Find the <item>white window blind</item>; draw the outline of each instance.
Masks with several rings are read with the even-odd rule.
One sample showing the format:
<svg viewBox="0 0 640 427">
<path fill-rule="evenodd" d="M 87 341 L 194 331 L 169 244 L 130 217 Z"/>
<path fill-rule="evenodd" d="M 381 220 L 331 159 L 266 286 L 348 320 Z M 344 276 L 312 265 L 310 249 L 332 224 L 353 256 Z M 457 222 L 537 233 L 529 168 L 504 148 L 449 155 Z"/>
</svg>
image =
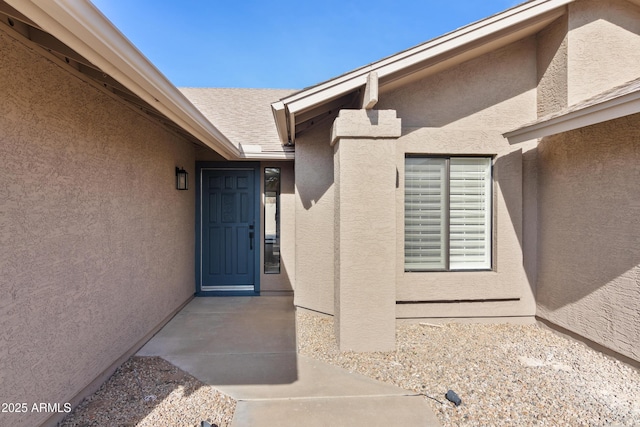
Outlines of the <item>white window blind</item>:
<svg viewBox="0 0 640 427">
<path fill-rule="evenodd" d="M 405 266 L 410 269 L 423 270 L 436 270 L 446 268 L 446 244 L 445 237 L 447 193 L 446 182 L 446 159 L 438 158 L 407 158 L 405 164 Z"/>
<path fill-rule="evenodd" d="M 405 161 L 405 271 L 412 271 L 489 269 L 491 265 L 491 159 L 482 157 L 455 157 L 447 158 L 407 157 Z"/>
<path fill-rule="evenodd" d="M 450 158 L 450 228 L 449 232 L 450 256 L 450 269 L 454 270 L 471 269 L 490 269 L 490 228 L 491 162 L 490 158 Z"/>
</svg>

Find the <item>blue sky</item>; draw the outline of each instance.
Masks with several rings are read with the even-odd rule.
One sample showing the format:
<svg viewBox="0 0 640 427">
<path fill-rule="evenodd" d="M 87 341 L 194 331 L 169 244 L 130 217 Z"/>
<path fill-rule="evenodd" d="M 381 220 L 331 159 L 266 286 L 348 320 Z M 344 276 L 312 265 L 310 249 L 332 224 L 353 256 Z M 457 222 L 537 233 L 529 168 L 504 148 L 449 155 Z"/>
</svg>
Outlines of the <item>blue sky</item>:
<svg viewBox="0 0 640 427">
<path fill-rule="evenodd" d="M 204 0 L 91 0 L 175 86 L 203 87 L 303 88 L 331 78 L 411 47 L 523 2 L 516 0 L 327 0 L 316 2 L 301 0 L 248 0 L 244 1 Z"/>
</svg>

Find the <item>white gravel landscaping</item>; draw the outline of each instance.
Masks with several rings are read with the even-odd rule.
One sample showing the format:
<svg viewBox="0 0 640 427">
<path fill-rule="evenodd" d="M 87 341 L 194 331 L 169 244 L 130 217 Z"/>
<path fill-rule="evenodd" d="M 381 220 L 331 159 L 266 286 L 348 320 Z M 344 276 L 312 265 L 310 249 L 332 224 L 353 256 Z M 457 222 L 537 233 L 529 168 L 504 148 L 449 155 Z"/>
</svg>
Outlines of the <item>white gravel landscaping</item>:
<svg viewBox="0 0 640 427">
<path fill-rule="evenodd" d="M 158 357 L 132 357 L 120 367 L 98 391 L 84 401 L 59 424 L 60 427 L 165 427 L 200 427 L 202 421 L 221 427 L 230 427 L 236 405 L 235 400 L 223 394 L 213 387 L 206 385 L 163 359 Z"/>
<path fill-rule="evenodd" d="M 477 324 L 448 324 L 437 326 L 426 324 L 404 324 L 397 328 L 397 351 L 372 353 L 339 352 L 334 339 L 332 318 L 304 311 L 297 311 L 297 326 L 298 351 L 302 354 L 424 395 L 444 427 L 455 426 L 640 426 L 640 371 L 593 350 L 582 344 L 535 325 Z M 60 426 L 200 426 L 200 421 L 205 420 L 220 427 L 231 425 L 236 402 L 213 387 L 206 385 L 159 357 L 132 357 L 94 395 L 87 399 L 62 422 Z M 444 398 L 448 389 L 455 391 L 463 402 L 457 407 Z"/>
<path fill-rule="evenodd" d="M 333 319 L 299 311 L 297 315 L 298 348 L 300 353 L 418 393 L 424 393 L 444 426 L 640 426 L 640 371 L 593 350 L 582 344 L 535 325 L 479 324 L 448 324 L 440 326 L 409 324 L 399 326 L 397 333 L 397 350 L 393 352 L 367 353 L 338 352 L 333 333 Z M 458 408 L 444 398 L 448 389 L 454 390 L 463 401 Z"/>
</svg>

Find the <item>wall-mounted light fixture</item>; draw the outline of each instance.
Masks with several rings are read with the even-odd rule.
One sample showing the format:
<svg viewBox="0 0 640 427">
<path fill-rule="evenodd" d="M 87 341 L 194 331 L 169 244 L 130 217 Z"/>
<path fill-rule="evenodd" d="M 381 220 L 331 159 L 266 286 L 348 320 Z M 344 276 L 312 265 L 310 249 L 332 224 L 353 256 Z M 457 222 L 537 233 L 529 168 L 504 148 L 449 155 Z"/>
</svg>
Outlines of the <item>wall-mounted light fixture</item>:
<svg viewBox="0 0 640 427">
<path fill-rule="evenodd" d="M 176 189 L 179 190 L 188 190 L 188 174 L 184 169 L 176 167 Z"/>
</svg>

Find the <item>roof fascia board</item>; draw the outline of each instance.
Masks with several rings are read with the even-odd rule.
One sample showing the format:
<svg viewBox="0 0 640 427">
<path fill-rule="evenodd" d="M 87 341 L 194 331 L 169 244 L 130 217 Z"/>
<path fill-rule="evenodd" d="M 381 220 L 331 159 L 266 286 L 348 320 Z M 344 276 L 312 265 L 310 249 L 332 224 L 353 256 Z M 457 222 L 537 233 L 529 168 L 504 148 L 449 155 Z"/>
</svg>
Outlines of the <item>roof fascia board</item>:
<svg viewBox="0 0 640 427">
<path fill-rule="evenodd" d="M 504 137 L 508 139 L 510 144 L 515 144 L 577 129 L 634 114 L 640 113 L 640 91 L 638 91 L 594 105 L 558 116 L 542 120 L 531 125 L 503 134 Z"/>
<path fill-rule="evenodd" d="M 278 102 L 272 104 L 271 106 L 276 126 L 277 133 L 282 144 L 288 144 L 289 142 L 287 124 L 286 111 L 286 107 L 282 102 L 278 101 Z"/>
<path fill-rule="evenodd" d="M 563 7 L 576 0 L 539 0 L 522 4 L 506 11 L 470 25 L 415 47 L 353 71 L 344 75 L 296 93 L 282 99 L 283 104 L 289 105 L 290 110 L 297 112 L 313 103 L 309 101 L 303 103 L 298 101 L 326 91 L 321 98 L 331 98 L 338 86 L 345 85 L 343 90 L 336 92 L 343 93 L 364 85 L 368 74 L 373 71 L 377 72 L 380 80 L 397 71 L 448 51 L 456 49 L 468 43 L 495 33 L 503 32 L 513 26 L 536 18 L 546 14 L 545 19 L 549 19 L 556 10 L 558 18 L 566 12 Z"/>
<path fill-rule="evenodd" d="M 295 152 L 276 152 L 268 153 L 262 152 L 260 153 L 245 153 L 242 159 L 253 160 L 295 160 Z"/>
<path fill-rule="evenodd" d="M 287 107 L 292 114 L 302 113 L 317 105 L 366 86 L 368 81 L 368 76 L 372 73 L 378 74 L 378 79 L 388 78 L 380 86 L 396 81 L 396 79 L 388 77 L 416 64 L 447 55 L 452 52 L 462 53 L 465 47 L 472 49 L 493 41 L 492 35 L 502 38 L 523 28 L 522 23 L 515 23 L 502 28 L 497 28 L 480 36 L 473 37 L 469 34 L 462 36 L 454 42 L 437 44 L 427 51 L 421 51 L 412 56 L 385 64 L 378 67 L 372 65 L 366 70 L 361 69 L 349 80 L 338 82 L 321 90 L 310 93 L 306 96 L 291 100 L 284 98 L 280 102 Z M 533 18 L 528 24 L 535 25 L 538 21 L 537 17 L 543 20 L 552 20 L 563 15 L 565 11 L 557 9 Z M 480 43 L 483 38 L 484 42 Z"/>
<path fill-rule="evenodd" d="M 4 0 L 11 6 L 34 22 L 41 28 L 51 34 L 115 79 L 178 125 L 227 159 L 241 158 L 243 153 L 203 116 L 201 112 L 146 59 L 98 9 L 86 0 Z"/>
<path fill-rule="evenodd" d="M 503 37 L 528 25 L 534 25 L 540 21 L 556 19 L 566 13 L 565 6 L 576 0 L 538 0 L 528 2 L 425 43 L 315 86 L 291 95 L 280 100 L 274 110 L 287 108 L 289 113 L 288 130 L 282 129 L 280 122 L 275 122 L 283 144 L 289 139 L 294 139 L 293 130 L 296 124 L 295 115 L 349 92 L 365 86 L 367 82 L 367 76 L 372 72 L 376 72 L 380 81 L 404 69 L 428 60 L 462 48 L 466 45 L 475 45 L 479 40 L 493 37 Z M 389 77 L 388 81 L 396 80 Z M 288 135 L 284 136 L 285 131 Z"/>
</svg>

